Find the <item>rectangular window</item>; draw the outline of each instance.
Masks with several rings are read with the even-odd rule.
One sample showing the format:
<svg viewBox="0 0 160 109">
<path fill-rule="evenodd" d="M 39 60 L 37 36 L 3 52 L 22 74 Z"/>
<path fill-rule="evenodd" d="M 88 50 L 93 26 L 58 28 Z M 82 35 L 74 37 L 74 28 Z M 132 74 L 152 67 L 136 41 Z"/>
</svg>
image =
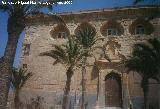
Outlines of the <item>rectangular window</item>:
<svg viewBox="0 0 160 109">
<path fill-rule="evenodd" d="M 57 39 L 58 38 L 64 38 L 65 39 L 67 35 L 66 36 L 66 32 L 59 32 L 58 35 Z"/>
<path fill-rule="evenodd" d="M 30 46 L 30 44 L 24 44 L 23 55 L 25 56 L 29 56 Z"/>
<path fill-rule="evenodd" d="M 115 29 L 107 29 L 107 35 L 117 35 L 117 30 Z"/>
<path fill-rule="evenodd" d="M 135 32 L 137 34 L 144 34 L 145 32 L 145 30 L 143 26 L 137 26 Z"/>
</svg>

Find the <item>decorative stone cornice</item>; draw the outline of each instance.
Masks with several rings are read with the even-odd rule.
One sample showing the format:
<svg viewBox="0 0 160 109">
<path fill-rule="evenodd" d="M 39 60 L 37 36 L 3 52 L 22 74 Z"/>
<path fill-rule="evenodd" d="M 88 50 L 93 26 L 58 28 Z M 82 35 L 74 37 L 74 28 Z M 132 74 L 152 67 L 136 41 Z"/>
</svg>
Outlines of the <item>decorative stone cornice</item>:
<svg viewBox="0 0 160 109">
<path fill-rule="evenodd" d="M 53 24 L 58 22 L 61 21 L 56 19 L 58 18 L 54 16 L 59 16 L 66 22 L 70 22 L 74 21 L 75 22 L 79 22 L 99 20 L 115 19 L 136 18 L 134 17 L 146 18 L 154 14 L 159 14 L 160 12 L 160 7 L 156 6 L 136 6 L 132 7 L 134 6 L 130 7 L 114 8 L 109 9 L 89 10 L 88 10 L 76 12 L 61 13 L 53 14 L 44 14 L 42 13 L 36 14 L 32 16 L 26 18 L 27 20 L 27 25 L 41 24 L 46 25 Z"/>
</svg>

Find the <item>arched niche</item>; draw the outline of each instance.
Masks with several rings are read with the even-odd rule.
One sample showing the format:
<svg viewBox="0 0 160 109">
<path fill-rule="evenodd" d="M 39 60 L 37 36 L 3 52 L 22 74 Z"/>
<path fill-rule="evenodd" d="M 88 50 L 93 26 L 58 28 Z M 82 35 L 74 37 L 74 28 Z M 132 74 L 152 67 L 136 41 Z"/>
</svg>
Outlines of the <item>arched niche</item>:
<svg viewBox="0 0 160 109">
<path fill-rule="evenodd" d="M 86 22 L 82 22 L 82 23 L 78 25 L 78 26 L 75 30 L 74 32 L 76 36 L 77 35 L 79 34 L 79 33 L 82 29 L 85 30 L 88 28 L 92 30 L 93 30 L 94 33 L 92 34 L 96 35 L 96 31 L 95 27 L 93 27 L 90 23 Z"/>
<path fill-rule="evenodd" d="M 52 38 L 56 39 L 61 38 L 59 39 L 64 39 L 68 37 L 70 34 L 70 32 L 66 25 L 62 24 L 58 24 L 54 29 L 50 31 L 50 34 Z"/>
<path fill-rule="evenodd" d="M 154 30 L 152 25 L 149 21 L 142 19 L 137 19 L 134 21 L 133 22 L 130 26 L 129 28 L 129 32 L 133 35 L 140 35 L 144 34 L 149 35 L 152 33 L 153 33 Z"/>
<path fill-rule="evenodd" d="M 122 25 L 116 21 L 112 20 L 109 21 L 103 24 L 101 28 L 100 29 L 101 34 L 104 36 L 119 36 L 123 34 L 124 33 L 124 29 Z"/>
</svg>

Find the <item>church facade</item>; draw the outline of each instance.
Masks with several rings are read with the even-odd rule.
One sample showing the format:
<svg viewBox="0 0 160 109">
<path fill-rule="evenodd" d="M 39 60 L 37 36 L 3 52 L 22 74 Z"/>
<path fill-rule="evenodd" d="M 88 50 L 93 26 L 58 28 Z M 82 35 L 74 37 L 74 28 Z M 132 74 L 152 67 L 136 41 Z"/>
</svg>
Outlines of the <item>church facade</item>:
<svg viewBox="0 0 160 109">
<path fill-rule="evenodd" d="M 61 109 L 62 100 L 66 77 L 65 73 L 66 69 L 63 65 L 59 64 L 53 65 L 55 60 L 53 58 L 46 56 L 40 56 L 40 52 L 41 53 L 54 49 L 53 45 L 55 44 L 59 45 L 63 44 L 67 42 L 67 36 L 76 34 L 76 29 L 85 26 L 90 26 L 96 30 L 96 38 L 103 38 L 103 40 L 97 42 L 96 46 L 100 46 L 102 49 L 97 50 L 93 51 L 96 58 L 96 65 L 95 62 L 95 58 L 91 57 L 87 58 L 87 69 L 85 79 L 86 83 L 85 100 L 85 105 L 86 109 L 126 109 L 130 108 L 135 109 L 141 109 L 143 104 L 143 92 L 141 86 L 140 87 L 141 77 L 135 72 L 126 72 L 125 68 L 120 67 L 120 62 L 123 58 L 127 58 L 131 54 L 133 45 L 136 43 L 144 42 L 151 38 L 160 37 L 160 30 L 159 32 L 160 24 L 160 18 L 154 13 L 160 13 L 158 7 L 149 7 L 145 6 L 143 7 L 128 7 L 113 9 L 92 10 L 84 11 L 73 13 L 62 13 L 58 14 L 64 19 L 65 25 L 55 20 L 54 16 L 46 14 L 39 14 L 33 17 L 27 17 L 27 26 L 25 30 L 25 37 L 21 54 L 20 67 L 26 68 L 28 71 L 33 73 L 32 77 L 28 80 L 21 92 L 20 96 L 22 104 L 31 104 L 31 99 L 35 99 L 37 97 L 41 97 L 43 102 L 41 105 L 47 109 Z M 69 98 L 68 109 L 80 109 L 82 88 L 81 83 L 81 68 L 76 67 L 72 78 L 70 95 Z M 149 92 L 149 106 L 158 109 L 159 99 L 160 94 L 159 91 L 159 84 L 155 81 L 151 80 L 149 85 L 151 90 Z M 107 61 L 102 54 L 105 53 L 109 56 L 111 62 Z M 153 16 L 153 18 L 149 17 Z"/>
</svg>

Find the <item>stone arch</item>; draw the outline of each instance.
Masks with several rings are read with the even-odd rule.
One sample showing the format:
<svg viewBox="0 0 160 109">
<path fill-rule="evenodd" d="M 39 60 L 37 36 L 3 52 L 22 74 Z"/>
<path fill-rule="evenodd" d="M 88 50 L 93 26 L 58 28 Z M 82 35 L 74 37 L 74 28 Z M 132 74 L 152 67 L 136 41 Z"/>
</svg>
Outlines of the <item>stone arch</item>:
<svg viewBox="0 0 160 109">
<path fill-rule="evenodd" d="M 110 72 L 110 73 L 105 76 L 105 103 L 106 107 L 122 107 L 122 88 L 121 75 L 113 71 Z"/>
<path fill-rule="evenodd" d="M 143 34 L 149 35 L 154 31 L 153 26 L 149 21 L 142 19 L 137 19 L 134 21 L 133 22 L 129 27 L 129 32 L 133 35 L 138 34 L 136 32 L 136 28 L 142 26 L 140 27 L 144 28 L 144 33 Z"/>
<path fill-rule="evenodd" d="M 116 35 L 120 36 L 121 35 L 124 33 L 124 29 L 122 25 L 116 21 L 112 20 L 109 20 L 109 21 L 105 23 L 101 26 L 100 31 L 103 36 L 108 36 L 108 31 L 106 30 L 111 29 L 117 30 L 116 31 Z"/>
<path fill-rule="evenodd" d="M 58 24 L 54 29 L 50 31 L 50 33 L 51 37 L 55 39 L 59 38 L 59 35 L 62 33 L 64 33 L 65 36 L 61 38 L 65 38 L 69 36 L 70 34 L 70 32 L 66 25 L 62 24 Z"/>
<path fill-rule="evenodd" d="M 102 78 L 104 82 L 106 80 L 106 76 L 111 74 L 115 74 L 118 75 L 122 80 L 123 76 L 122 78 L 122 72 L 121 74 L 122 71 L 113 67 L 114 66 L 113 64 L 112 68 L 108 68 L 103 70 L 104 71 L 100 73 L 103 73 L 103 78 Z"/>
<path fill-rule="evenodd" d="M 75 35 L 79 35 L 78 34 L 81 30 L 82 29 L 90 28 L 94 31 L 94 35 L 96 35 L 96 31 L 95 27 L 90 24 L 91 23 L 86 22 L 82 22 L 82 23 L 78 25 L 78 26 L 75 30 L 75 32 L 74 30 Z"/>
<path fill-rule="evenodd" d="M 121 73 L 120 73 L 116 70 L 112 70 L 107 74 L 106 75 L 104 79 L 105 80 L 109 77 L 113 75 L 116 77 L 118 77 L 118 79 L 121 79 Z"/>
</svg>

